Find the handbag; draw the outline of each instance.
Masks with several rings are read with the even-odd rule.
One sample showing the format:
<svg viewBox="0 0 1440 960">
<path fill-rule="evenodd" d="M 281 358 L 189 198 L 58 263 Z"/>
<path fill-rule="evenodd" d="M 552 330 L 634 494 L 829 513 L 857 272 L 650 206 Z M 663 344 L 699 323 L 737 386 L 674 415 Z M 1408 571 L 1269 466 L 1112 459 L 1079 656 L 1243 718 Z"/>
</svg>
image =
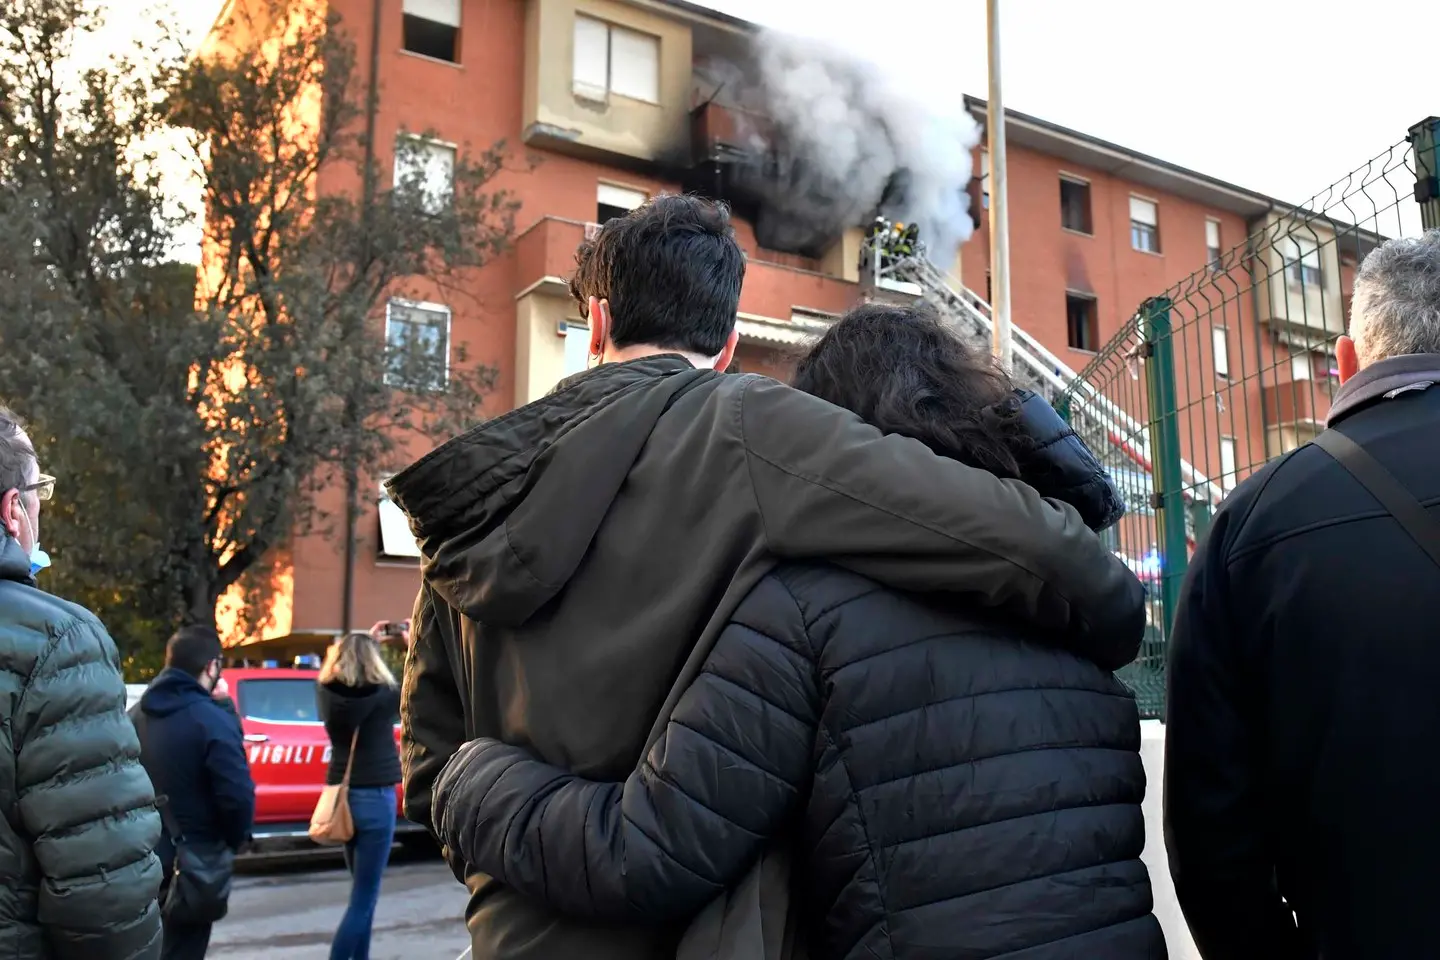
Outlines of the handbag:
<svg viewBox="0 0 1440 960">
<path fill-rule="evenodd" d="M 169 809 L 168 797 L 157 798 L 156 805 L 174 849 L 174 859 L 169 883 L 164 892 L 161 912 L 165 918 L 175 923 L 193 925 L 214 923 L 226 917 L 234 870 L 235 851 L 222 840 L 196 841 L 187 840 L 180 831 Z"/>
<path fill-rule="evenodd" d="M 345 770 L 341 783 L 327 786 L 323 789 L 312 814 L 308 830 L 310 840 L 321 845 L 337 845 L 346 843 L 354 837 L 354 824 L 348 801 L 349 784 L 358 738 L 358 727 L 353 733 Z"/>
</svg>

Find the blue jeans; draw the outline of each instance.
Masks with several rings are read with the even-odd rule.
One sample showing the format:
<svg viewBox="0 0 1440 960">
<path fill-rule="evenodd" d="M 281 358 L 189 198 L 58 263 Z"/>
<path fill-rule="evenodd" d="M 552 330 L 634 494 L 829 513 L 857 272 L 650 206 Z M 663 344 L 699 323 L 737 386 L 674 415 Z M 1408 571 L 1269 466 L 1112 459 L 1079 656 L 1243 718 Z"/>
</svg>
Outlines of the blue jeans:
<svg viewBox="0 0 1440 960">
<path fill-rule="evenodd" d="M 344 846 L 345 863 L 353 878 L 350 900 L 332 944 L 329 960 L 368 960 L 373 921 L 381 889 L 383 874 L 388 863 L 396 822 L 396 792 L 394 787 L 356 787 L 349 790 L 349 805 L 355 829 L 354 837 Z"/>
</svg>

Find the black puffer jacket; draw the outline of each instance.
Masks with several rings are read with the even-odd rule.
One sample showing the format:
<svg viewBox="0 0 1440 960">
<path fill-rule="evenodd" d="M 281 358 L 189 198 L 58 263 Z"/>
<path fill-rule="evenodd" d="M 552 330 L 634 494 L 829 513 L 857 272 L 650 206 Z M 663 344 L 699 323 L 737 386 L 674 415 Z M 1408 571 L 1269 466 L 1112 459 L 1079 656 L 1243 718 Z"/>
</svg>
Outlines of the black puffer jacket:
<svg viewBox="0 0 1440 960">
<path fill-rule="evenodd" d="M 472 740 L 450 761 L 436 786 L 434 823 L 453 865 L 468 864 L 565 912 L 607 919 L 683 920 L 736 881 L 774 837 L 798 839 L 799 896 L 814 960 L 982 958 L 1162 958 L 1165 950 L 1142 861 L 1144 775 L 1134 697 L 1109 672 L 1134 657 L 1140 634 L 1086 639 L 1037 634 L 953 599 L 921 600 L 829 566 L 783 566 L 752 590 L 723 631 L 700 676 L 682 697 L 662 738 L 625 784 L 587 782 L 497 740 Z M 1096 465 L 1082 444 L 1055 444 L 1052 483 L 1071 490 L 1082 514 L 1103 523 L 1115 518 L 1109 483 L 1081 483 Z M 1140 590 L 1111 602 L 1141 605 Z"/>
<path fill-rule="evenodd" d="M 117 649 L 99 621 L 84 609 L 36 589 L 28 557 L 15 540 L 0 529 L 0 807 L 0 956 L 8 960 L 148 960 L 159 956 L 161 935 L 156 898 L 162 867 L 153 852 L 162 832 L 151 783 L 139 761 L 140 746 L 124 710 L 125 694 Z"/>
</svg>

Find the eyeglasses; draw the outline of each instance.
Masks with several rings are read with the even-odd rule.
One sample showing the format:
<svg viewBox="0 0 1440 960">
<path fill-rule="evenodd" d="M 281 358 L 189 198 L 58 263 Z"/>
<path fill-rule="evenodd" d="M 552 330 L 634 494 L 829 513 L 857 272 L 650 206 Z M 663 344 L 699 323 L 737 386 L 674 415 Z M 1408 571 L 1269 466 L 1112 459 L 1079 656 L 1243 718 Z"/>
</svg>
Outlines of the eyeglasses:
<svg viewBox="0 0 1440 960">
<path fill-rule="evenodd" d="M 19 493 L 35 492 L 38 501 L 49 501 L 53 497 L 56 478 L 52 476 L 41 474 L 39 480 L 35 483 L 19 487 Z"/>
</svg>

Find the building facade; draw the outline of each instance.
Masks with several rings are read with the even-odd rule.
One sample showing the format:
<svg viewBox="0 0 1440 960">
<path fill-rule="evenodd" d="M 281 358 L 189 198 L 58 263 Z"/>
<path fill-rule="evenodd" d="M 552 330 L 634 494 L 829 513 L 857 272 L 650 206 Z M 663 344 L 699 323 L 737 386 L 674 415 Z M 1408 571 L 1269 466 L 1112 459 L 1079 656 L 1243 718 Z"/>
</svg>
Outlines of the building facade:
<svg viewBox="0 0 1440 960">
<path fill-rule="evenodd" d="M 315 14 L 334 13 L 362 53 L 378 40 L 377 152 L 382 180 L 403 174 L 390 151 L 406 137 L 422 137 L 423 176 L 442 187 L 458 151 L 483 150 L 504 140 L 517 161 L 501 179 L 522 203 L 512 250 L 449 293 L 425 289 L 373 319 L 390 340 L 421 324 L 439 351 L 465 346 L 469 357 L 501 372 L 485 414 L 493 416 L 542 396 L 561 378 L 585 368 L 587 330 L 566 288 L 577 245 L 602 224 L 662 192 L 697 191 L 732 202 L 749 264 L 739 312 L 739 369 L 784 377 L 792 351 L 872 290 L 860 267 L 863 233 L 860 223 L 804 250 L 767 250 L 756 237 L 764 213 L 732 171 L 747 119 L 697 89 L 696 66 L 712 58 L 743 59 L 754 28 L 680 0 L 323 0 Z M 1013 321 L 1052 354 L 1057 374 L 1071 376 L 1132 318 L 1140 302 L 1223 256 L 1280 213 L 1280 205 L 1262 196 L 1019 113 L 1007 119 Z M 368 480 L 375 507 L 359 521 L 352 608 L 342 609 L 345 551 L 332 535 L 297 536 L 285 553 L 270 636 L 315 641 L 380 620 L 407 617 L 418 586 L 418 555 L 400 511 L 384 499 L 380 469 Z M 1293 378 L 1328 378 L 1331 364 L 1308 327 L 1342 330 L 1353 264 L 1339 261 L 1335 243 L 1316 242 L 1271 265 L 1278 276 L 1294 273 L 1295 284 L 1277 283 L 1207 319 L 1208 339 L 1183 355 L 1188 373 L 1225 394 L 1231 369 L 1260 357 Z M 1197 407 L 1189 462 L 1227 488 L 1260 456 L 1242 454 L 1302 442 L 1325 412 L 1289 402 L 1277 386 L 1270 398 L 1231 398 L 1225 422 Z M 984 223 L 987 150 L 975 149 L 979 230 L 962 248 L 950 278 L 988 301 L 988 229 Z M 348 172 L 321 174 L 318 191 L 358 191 L 359 178 Z M 338 511 L 341 494 L 332 490 L 320 505 Z M 983 125 L 984 103 L 967 101 Z"/>
</svg>

